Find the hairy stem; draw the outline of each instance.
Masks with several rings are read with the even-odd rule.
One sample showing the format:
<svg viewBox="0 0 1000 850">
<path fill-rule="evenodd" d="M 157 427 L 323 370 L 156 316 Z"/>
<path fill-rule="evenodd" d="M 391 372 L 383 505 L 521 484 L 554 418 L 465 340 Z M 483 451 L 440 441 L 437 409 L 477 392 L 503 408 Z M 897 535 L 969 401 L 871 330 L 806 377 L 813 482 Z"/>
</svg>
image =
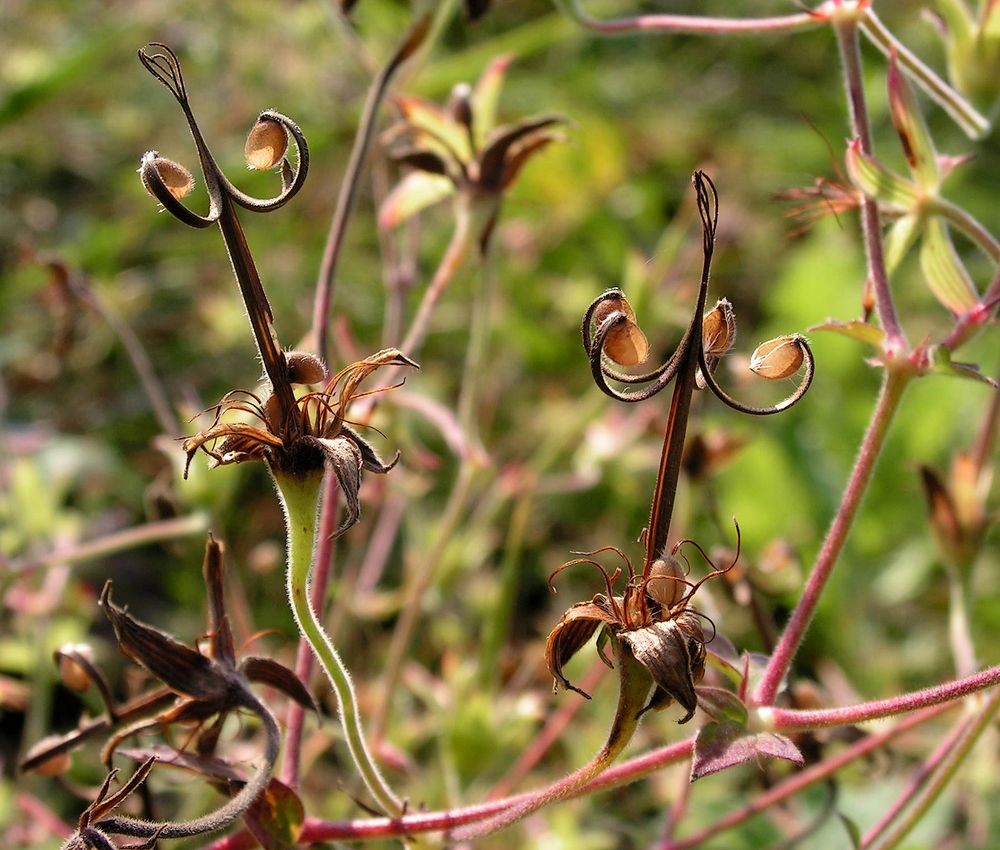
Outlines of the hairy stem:
<svg viewBox="0 0 1000 850">
<path fill-rule="evenodd" d="M 872 283 L 879 319 L 886 336 L 884 347 L 887 355 L 895 357 L 908 349 L 908 344 L 895 312 L 885 264 L 879 212 L 875 200 L 866 196 L 862 199 L 862 225 L 869 277 Z M 862 152 L 870 156 L 874 155 L 864 90 L 857 21 L 846 17 L 842 20 L 836 20 L 834 26 L 840 51 L 850 117 L 851 133 L 860 140 Z"/>
<path fill-rule="evenodd" d="M 874 847 L 878 850 L 889 850 L 898 846 L 920 820 L 945 789 L 950 786 L 957 770 L 963 763 L 975 744 L 987 727 L 991 725 L 1000 707 L 1000 689 L 996 689 L 984 703 L 975 720 L 956 741 L 955 745 L 938 766 L 933 779 L 929 782 L 912 802 L 909 810 L 892 831 L 881 841 L 874 845 L 863 843 L 862 848 Z"/>
<path fill-rule="evenodd" d="M 867 721 L 912 711 L 930 706 L 952 702 L 965 698 L 981 690 L 1000 684 L 1000 664 L 964 678 L 894 697 L 845 707 L 815 710 L 801 710 L 777 708 L 761 709 L 769 715 L 770 726 L 777 731 L 786 732 L 816 729 L 831 726 L 853 725 Z"/>
<path fill-rule="evenodd" d="M 870 6 L 865 11 L 860 28 L 876 47 L 887 56 L 894 53 L 900 66 L 913 81 L 935 102 L 945 110 L 970 138 L 979 139 L 990 130 L 990 121 L 975 109 L 967 100 L 950 86 L 892 35 Z"/>
<path fill-rule="evenodd" d="M 275 474 L 275 479 L 285 512 L 288 536 L 288 557 L 287 590 L 292 609 L 300 632 L 307 639 L 329 679 L 336 697 L 346 744 L 367 788 L 383 811 L 394 818 L 404 812 L 404 805 L 389 787 L 372 758 L 362 728 L 356 697 L 348 670 L 323 628 L 309 602 L 309 583 L 317 524 L 317 505 L 322 476 L 315 474 L 304 477 Z"/>
<path fill-rule="evenodd" d="M 588 29 L 603 35 L 619 35 L 637 32 L 658 32 L 663 33 L 728 36 L 733 35 L 759 35 L 801 31 L 816 28 L 822 24 L 822 20 L 808 13 L 762 18 L 722 18 L 698 16 L 660 14 L 645 14 L 611 20 L 602 20 L 588 15 L 578 0 L 554 0 L 556 6 L 574 21 Z"/>
<path fill-rule="evenodd" d="M 741 808 L 721 818 L 703 830 L 680 839 L 662 844 L 659 850 L 684 850 L 701 846 L 712 837 L 736 826 L 831 776 L 848 764 L 868 754 L 882 749 L 891 740 L 902 733 L 927 721 L 946 710 L 948 706 L 933 706 L 903 719 L 886 731 L 867 736 L 855 742 L 833 756 L 806 768 L 762 792 Z"/>
<path fill-rule="evenodd" d="M 752 699 L 757 705 L 771 705 L 804 637 L 817 605 L 842 549 L 873 472 L 889 428 L 911 375 L 911 373 L 887 366 L 878 399 L 837 512 L 824 540 L 802 595 L 771 657 L 766 670 Z"/>
</svg>

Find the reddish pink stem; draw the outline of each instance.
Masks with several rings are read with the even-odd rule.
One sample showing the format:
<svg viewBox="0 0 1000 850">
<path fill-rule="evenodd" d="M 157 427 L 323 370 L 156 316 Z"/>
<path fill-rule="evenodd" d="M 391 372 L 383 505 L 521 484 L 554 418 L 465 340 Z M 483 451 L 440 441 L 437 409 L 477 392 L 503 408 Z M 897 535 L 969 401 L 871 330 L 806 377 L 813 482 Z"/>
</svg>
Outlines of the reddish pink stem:
<svg viewBox="0 0 1000 850">
<path fill-rule="evenodd" d="M 955 701 L 976 692 L 1000 683 L 1000 666 L 995 666 L 974 675 L 899 696 L 840 708 L 818 710 L 770 709 L 775 729 L 784 732 L 814 729 L 831 726 L 851 725 L 869 720 L 895 715 L 934 705 Z"/>
<path fill-rule="evenodd" d="M 772 705 L 782 681 L 789 669 L 846 539 L 871 477 L 890 424 L 903 392 L 910 378 L 908 373 L 887 367 L 879 397 L 869 425 L 862 442 L 838 511 L 828 531 L 802 595 L 771 657 L 767 668 L 753 696 L 756 705 Z"/>
<path fill-rule="evenodd" d="M 914 727 L 923 723 L 948 709 L 948 705 L 936 705 L 901 720 L 891 729 L 863 738 L 832 757 L 806 768 L 756 796 L 749 803 L 698 832 L 681 839 L 663 843 L 659 850 L 684 850 L 696 847 L 716 835 L 737 826 L 750 818 L 787 799 L 808 787 L 830 776 L 851 762 L 884 746 L 889 740 Z"/>
<path fill-rule="evenodd" d="M 824 21 L 820 16 L 808 12 L 791 15 L 760 18 L 731 18 L 662 14 L 647 14 L 610 20 L 603 20 L 591 17 L 584 12 L 577 0 L 557 0 L 557 4 L 564 8 L 575 20 L 590 30 L 606 35 L 626 34 L 636 32 L 657 32 L 677 34 L 712 35 L 752 35 L 806 30 L 820 26 Z"/>
</svg>

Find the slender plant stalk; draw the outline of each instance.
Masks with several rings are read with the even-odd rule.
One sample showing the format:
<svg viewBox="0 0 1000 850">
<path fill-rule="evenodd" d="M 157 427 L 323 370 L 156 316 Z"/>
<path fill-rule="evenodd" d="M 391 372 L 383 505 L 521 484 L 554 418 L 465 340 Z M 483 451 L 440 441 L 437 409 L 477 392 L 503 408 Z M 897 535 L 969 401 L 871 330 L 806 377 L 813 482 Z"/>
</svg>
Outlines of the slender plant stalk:
<svg viewBox="0 0 1000 850">
<path fill-rule="evenodd" d="M 955 748 L 975 722 L 975 718 L 966 711 L 934 750 L 914 773 L 892 805 L 882 814 L 878 820 L 862 837 L 862 846 L 869 846 L 892 825 L 912 802 L 916 796 L 932 777 L 943 761 Z"/>
<path fill-rule="evenodd" d="M 332 569 L 338 523 L 339 485 L 335 475 L 326 475 L 324 481 L 311 582 L 310 604 L 315 618 L 321 621 Z M 286 717 L 285 745 L 280 780 L 294 790 L 298 790 L 301 771 L 301 755 L 306 709 L 297 702 L 290 700 Z M 311 644 L 302 637 L 297 648 L 295 674 L 308 688 L 313 675 L 315 657 Z"/>
<path fill-rule="evenodd" d="M 988 256 L 995 262 L 1000 262 L 1000 242 L 981 223 L 965 210 L 957 205 L 943 198 L 935 198 L 929 206 L 931 212 L 940 215 L 952 223 L 979 247 Z"/>
<path fill-rule="evenodd" d="M 862 225 L 868 272 L 872 285 L 879 319 L 886 336 L 884 346 L 886 354 L 891 357 L 900 355 L 908 349 L 906 337 L 897 317 L 889 285 L 885 263 L 879 211 L 875 200 L 866 196 L 862 200 Z M 851 131 L 860 141 L 862 152 L 870 156 L 874 154 L 863 84 L 863 78 L 857 21 L 849 18 L 835 21 L 834 26 L 840 51 L 849 110 Z"/>
<path fill-rule="evenodd" d="M 285 512 L 288 532 L 288 561 L 287 590 L 294 616 L 301 632 L 309 642 L 329 679 L 336 697 L 346 744 L 367 788 L 383 811 L 391 817 L 399 817 L 405 810 L 404 805 L 389 787 L 372 758 L 363 731 L 354 689 L 347 669 L 314 612 L 309 599 L 309 583 L 317 525 L 317 503 L 323 476 L 317 474 L 302 478 L 276 474 L 275 479 Z"/>
<path fill-rule="evenodd" d="M 804 637 L 817 605 L 842 549 L 873 472 L 890 425 L 906 387 L 912 377 L 909 372 L 889 366 L 885 370 L 882 386 L 871 420 L 864 436 L 840 505 L 819 552 L 802 595 L 770 659 L 766 670 L 752 698 L 757 705 L 772 705 L 782 682 Z"/>
<path fill-rule="evenodd" d="M 725 36 L 740 35 L 758 35 L 802 31 L 822 26 L 822 19 L 808 13 L 766 18 L 724 18 L 662 14 L 646 14 L 612 20 L 603 20 L 592 17 L 585 12 L 579 0 L 554 0 L 556 6 L 576 22 L 590 30 L 605 35 L 620 35 L 637 32 L 660 32 L 664 33 Z"/>
<path fill-rule="evenodd" d="M 887 743 L 904 732 L 924 723 L 948 709 L 947 705 L 929 707 L 902 719 L 888 730 L 862 738 L 831 757 L 795 773 L 786 779 L 757 795 L 741 808 L 721 818 L 704 829 L 683 838 L 662 844 L 659 850 L 685 850 L 701 846 L 712 837 L 733 828 L 834 774 L 850 763 L 868 754 L 884 748 Z"/>
<path fill-rule="evenodd" d="M 417 22 L 404 38 L 403 42 L 373 82 L 369 90 L 337 201 L 323 253 L 315 291 L 313 318 L 313 329 L 317 353 L 323 361 L 327 362 L 327 344 L 330 308 L 332 302 L 335 274 L 344 240 L 344 236 L 369 148 L 374 137 L 378 113 L 394 74 L 419 45 L 426 35 L 430 20 L 425 17 Z"/>
<path fill-rule="evenodd" d="M 896 715 L 930 706 L 952 702 L 968 697 L 977 692 L 1000 684 L 1000 664 L 967 677 L 898 696 L 856 705 L 829 709 L 803 710 L 776 708 L 759 709 L 766 726 L 777 731 L 786 732 L 812 730 L 832 726 L 854 725 L 867 721 Z"/>
<path fill-rule="evenodd" d="M 992 724 L 1000 707 L 1000 689 L 996 689 L 989 697 L 976 717 L 975 723 L 968 728 L 938 767 L 933 778 L 912 802 L 911 806 L 892 831 L 875 845 L 863 844 L 862 847 L 874 850 L 891 850 L 899 845 L 922 818 L 944 790 L 950 786 L 956 772 L 963 763 L 982 733 Z"/>
<path fill-rule="evenodd" d="M 399 620 L 396 625 L 388 653 L 383 678 L 383 695 L 373 719 L 373 739 L 383 740 L 391 710 L 395 688 L 419 618 L 422 601 L 431 584 L 437 567 L 466 506 L 472 488 L 474 472 L 470 465 L 462 463 L 456 480 L 441 518 L 437 525 L 435 542 L 426 556 L 421 556 L 419 564 L 408 582 Z"/>
<path fill-rule="evenodd" d="M 979 139 L 990 130 L 990 121 L 980 113 L 961 95 L 950 86 L 905 46 L 894 37 L 869 5 L 860 24 L 862 30 L 875 46 L 886 56 L 894 54 L 901 67 L 914 82 L 935 102 L 949 114 L 970 138 Z"/>
<path fill-rule="evenodd" d="M 969 570 L 961 571 L 953 565 L 946 565 L 949 594 L 949 638 L 957 676 L 962 677 L 972 676 L 978 667 L 974 643 L 971 632 L 969 617 L 972 599 Z"/>
</svg>

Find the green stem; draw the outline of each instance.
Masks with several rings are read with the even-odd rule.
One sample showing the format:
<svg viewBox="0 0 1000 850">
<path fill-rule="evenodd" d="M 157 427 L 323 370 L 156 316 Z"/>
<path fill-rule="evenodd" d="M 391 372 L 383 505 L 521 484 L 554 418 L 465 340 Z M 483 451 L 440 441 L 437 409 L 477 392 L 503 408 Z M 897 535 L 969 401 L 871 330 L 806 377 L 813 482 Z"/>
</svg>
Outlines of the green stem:
<svg viewBox="0 0 1000 850">
<path fill-rule="evenodd" d="M 959 229 L 995 262 L 1000 262 L 1000 242 L 976 219 L 969 213 L 955 204 L 945 199 L 938 197 L 928 203 L 929 212 L 942 216 Z"/>
<path fill-rule="evenodd" d="M 957 675 L 961 678 L 970 676 L 976 672 L 977 666 L 974 645 L 971 633 L 968 613 L 971 596 L 968 572 L 960 572 L 955 566 L 948 565 L 949 607 L 949 637 Z"/>
<path fill-rule="evenodd" d="M 336 697 L 344 735 L 348 748 L 367 788 L 381 809 L 390 817 L 400 817 L 405 811 L 404 805 L 386 783 L 372 757 L 363 733 L 356 697 L 349 672 L 309 603 L 309 583 L 317 522 L 317 512 L 322 474 L 316 473 L 302 477 L 277 473 L 272 470 L 285 513 L 288 539 L 287 591 L 294 616 L 301 633 L 309 643 L 329 679 Z"/>
</svg>

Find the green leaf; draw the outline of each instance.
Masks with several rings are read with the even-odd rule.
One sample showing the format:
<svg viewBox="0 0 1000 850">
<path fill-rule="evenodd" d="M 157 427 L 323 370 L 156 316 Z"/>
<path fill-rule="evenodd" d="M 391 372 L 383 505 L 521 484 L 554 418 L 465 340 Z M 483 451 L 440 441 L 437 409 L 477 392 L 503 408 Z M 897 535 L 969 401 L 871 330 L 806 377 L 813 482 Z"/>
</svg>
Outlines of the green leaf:
<svg viewBox="0 0 1000 850">
<path fill-rule="evenodd" d="M 920 204 L 921 192 L 914 183 L 890 169 L 877 159 L 866 154 L 861 150 L 860 141 L 856 139 L 849 144 L 845 158 L 848 174 L 852 182 L 866 195 L 891 210 L 904 213 L 911 211 Z"/>
<path fill-rule="evenodd" d="M 481 147 L 496 125 L 497 107 L 506 72 L 513 60 L 512 55 L 501 55 L 492 60 L 481 75 L 473 90 L 471 99 L 473 118 L 473 132 L 477 146 Z"/>
<path fill-rule="evenodd" d="M 882 350 L 885 335 L 883 330 L 879 328 L 858 320 L 854 320 L 844 323 L 831 318 L 818 325 L 811 326 L 808 331 L 829 331 L 870 345 L 879 351 Z"/>
<path fill-rule="evenodd" d="M 249 830 L 265 850 L 296 850 L 297 839 L 305 816 L 303 804 L 293 790 L 276 779 L 272 779 L 267 788 L 248 809 L 244 816 L 244 820 Z"/>
<path fill-rule="evenodd" d="M 720 688 L 704 686 L 697 688 L 699 706 L 715 720 L 722 722 L 730 721 L 745 727 L 748 717 L 748 711 L 742 700 L 733 692 Z"/>
<path fill-rule="evenodd" d="M 401 113 L 406 124 L 416 130 L 421 131 L 444 144 L 447 150 L 463 162 L 471 161 L 472 155 L 469 140 L 465 128 L 457 123 L 445 109 L 434 103 L 412 95 L 399 95 L 393 100 Z"/>
<path fill-rule="evenodd" d="M 981 372 L 978 365 L 970 363 L 952 361 L 949 349 L 943 346 L 934 346 L 929 351 L 933 372 L 983 383 L 995 390 L 1000 389 L 1000 385 L 993 379 Z"/>
<path fill-rule="evenodd" d="M 848 835 L 851 845 L 854 850 L 859 850 L 862 846 L 862 835 L 859 827 L 853 820 L 842 813 L 838 812 L 838 816 Z"/>
<path fill-rule="evenodd" d="M 761 756 L 781 758 L 802 766 L 804 759 L 795 744 L 785 736 L 773 732 L 750 733 L 742 725 L 729 721 L 719 723 L 710 723 L 700 729 L 695 741 L 690 778 L 692 782 L 703 777 L 749 761 L 754 761 Z"/>
<path fill-rule="evenodd" d="M 417 171 L 406 175 L 393 189 L 383 203 L 379 212 L 379 226 L 384 229 L 389 229 L 398 225 L 413 215 L 453 194 L 455 190 L 454 184 L 446 177 Z"/>
<path fill-rule="evenodd" d="M 887 80 L 891 119 L 901 142 L 908 166 L 917 182 L 928 194 L 935 194 L 940 185 L 941 177 L 936 151 L 913 90 L 900 70 L 896 57 L 892 54 Z"/>
<path fill-rule="evenodd" d="M 895 270 L 917 238 L 924 220 L 922 215 L 911 213 L 896 220 L 885 234 L 884 243 L 884 251 L 886 270 L 890 274 Z"/>
<path fill-rule="evenodd" d="M 962 314 L 978 303 L 978 294 L 955 249 L 944 223 L 936 219 L 932 219 L 927 222 L 921 248 L 920 257 L 921 267 L 929 287 L 940 303 L 956 315 Z"/>
</svg>

